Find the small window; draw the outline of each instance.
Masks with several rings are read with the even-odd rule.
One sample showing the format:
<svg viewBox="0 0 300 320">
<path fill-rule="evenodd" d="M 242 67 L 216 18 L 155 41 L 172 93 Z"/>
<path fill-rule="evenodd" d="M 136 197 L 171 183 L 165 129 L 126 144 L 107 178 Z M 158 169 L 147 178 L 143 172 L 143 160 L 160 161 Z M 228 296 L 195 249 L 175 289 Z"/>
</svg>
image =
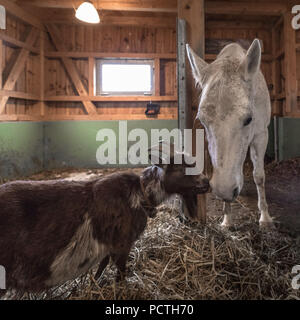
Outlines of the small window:
<svg viewBox="0 0 300 320">
<path fill-rule="evenodd" d="M 97 60 L 97 67 L 96 77 L 97 85 L 97 95 L 153 95 L 153 61 L 149 60 L 118 60 Z"/>
</svg>

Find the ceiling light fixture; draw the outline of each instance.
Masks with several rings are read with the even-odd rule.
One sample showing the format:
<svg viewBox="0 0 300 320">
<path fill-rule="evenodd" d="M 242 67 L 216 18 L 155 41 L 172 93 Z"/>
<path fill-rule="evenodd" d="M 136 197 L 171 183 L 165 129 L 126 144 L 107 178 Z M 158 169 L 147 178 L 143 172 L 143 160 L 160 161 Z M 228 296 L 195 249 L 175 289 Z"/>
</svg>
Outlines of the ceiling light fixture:
<svg viewBox="0 0 300 320">
<path fill-rule="evenodd" d="M 75 17 L 80 20 L 84 22 L 91 23 L 95 24 L 100 22 L 100 18 L 96 8 L 95 7 L 91 1 L 85 1 L 80 5 L 76 11 Z"/>
</svg>

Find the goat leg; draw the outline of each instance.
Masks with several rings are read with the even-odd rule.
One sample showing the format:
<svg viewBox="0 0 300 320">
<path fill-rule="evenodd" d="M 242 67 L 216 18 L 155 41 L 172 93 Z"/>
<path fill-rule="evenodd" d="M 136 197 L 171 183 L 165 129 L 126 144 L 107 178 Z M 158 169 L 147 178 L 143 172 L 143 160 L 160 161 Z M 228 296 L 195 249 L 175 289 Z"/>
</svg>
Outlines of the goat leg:
<svg viewBox="0 0 300 320">
<path fill-rule="evenodd" d="M 104 270 L 109 262 L 109 255 L 107 256 L 103 259 L 99 265 L 98 269 L 95 275 L 95 279 L 98 280 L 102 274 Z"/>
<path fill-rule="evenodd" d="M 124 280 L 126 273 L 126 263 L 128 258 L 128 254 L 130 254 L 126 252 L 126 253 L 115 255 L 112 256 L 112 258 L 116 266 L 118 271 L 117 270 L 117 275 L 116 280 L 117 282 L 122 281 Z"/>
</svg>

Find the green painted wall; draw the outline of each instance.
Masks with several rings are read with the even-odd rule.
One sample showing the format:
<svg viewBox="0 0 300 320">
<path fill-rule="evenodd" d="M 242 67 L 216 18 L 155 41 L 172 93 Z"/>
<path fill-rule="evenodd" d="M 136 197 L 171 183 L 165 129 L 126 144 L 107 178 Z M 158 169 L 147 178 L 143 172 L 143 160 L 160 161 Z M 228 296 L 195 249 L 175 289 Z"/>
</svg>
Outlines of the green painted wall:
<svg viewBox="0 0 300 320">
<path fill-rule="evenodd" d="M 272 117 L 268 128 L 269 134 L 269 140 L 267 148 L 266 153 L 270 158 L 275 158 L 274 145 L 274 121 Z"/>
<path fill-rule="evenodd" d="M 57 122 L 10 122 L 0 123 L 0 178 L 12 178 L 24 176 L 46 169 L 74 167 L 75 168 L 97 168 L 101 167 L 96 160 L 96 152 L 101 143 L 95 139 L 98 131 L 105 128 L 113 130 L 116 134 L 117 139 L 116 144 L 118 150 L 119 140 L 119 121 L 59 121 Z M 279 160 L 283 160 L 300 156 L 300 119 L 290 118 L 278 118 L 278 140 Z M 137 128 L 142 128 L 146 130 L 150 140 L 150 135 L 151 129 L 160 129 L 165 128 L 169 130 L 177 128 L 177 120 L 139 120 L 135 121 L 127 121 L 127 131 Z M 269 142 L 267 153 L 270 157 L 274 158 L 274 125 L 272 120 L 269 127 Z"/>
<path fill-rule="evenodd" d="M 300 118 L 293 118 L 281 117 L 277 119 L 277 138 L 278 160 L 280 161 L 289 159 L 297 157 L 300 157 Z M 276 157 L 275 156 L 274 145 L 274 119 L 272 118 L 269 128 L 269 143 L 267 149 L 267 155 L 272 158 Z"/>
<path fill-rule="evenodd" d="M 29 175 L 43 169 L 43 122 L 6 122 L 4 123 L 0 123 L 0 178 L 11 178 Z"/>
<path fill-rule="evenodd" d="M 96 161 L 96 153 L 98 148 L 102 143 L 96 140 L 97 132 L 101 129 L 112 129 L 116 134 L 117 139 L 116 142 L 117 151 L 119 144 L 119 121 L 59 121 L 57 122 L 47 122 L 44 124 L 45 144 L 44 154 L 45 164 L 45 168 L 49 169 L 56 168 L 70 167 L 81 168 L 97 168 L 102 166 Z M 127 121 L 127 129 L 128 133 L 133 129 L 138 128 L 142 128 L 147 131 L 149 138 L 151 129 L 158 129 L 165 128 L 171 130 L 177 127 L 178 123 L 177 120 L 134 120 L 130 121 Z M 130 147 L 130 143 L 128 143 L 128 147 Z"/>
<path fill-rule="evenodd" d="M 278 141 L 279 161 L 293 158 L 300 157 L 300 118 L 278 118 Z"/>
</svg>

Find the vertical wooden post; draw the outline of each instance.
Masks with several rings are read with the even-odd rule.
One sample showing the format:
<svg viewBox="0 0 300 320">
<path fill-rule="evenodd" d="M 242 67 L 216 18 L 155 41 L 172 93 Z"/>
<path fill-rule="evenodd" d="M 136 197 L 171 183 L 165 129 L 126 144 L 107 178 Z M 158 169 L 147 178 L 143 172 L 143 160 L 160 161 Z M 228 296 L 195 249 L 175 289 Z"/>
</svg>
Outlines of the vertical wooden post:
<svg viewBox="0 0 300 320">
<path fill-rule="evenodd" d="M 277 29 L 275 25 L 272 29 L 272 54 L 273 58 L 272 65 L 272 74 L 273 94 L 274 98 L 273 102 L 272 115 L 278 115 L 280 114 L 279 105 L 277 98 L 278 90 L 278 80 L 277 78 L 279 77 L 278 70 L 277 65 L 278 67 L 278 62 L 276 56 L 276 43 L 278 39 L 277 38 Z"/>
<path fill-rule="evenodd" d="M 204 24 L 205 20 L 204 7 L 204 0 L 178 0 L 178 18 L 186 20 L 186 40 L 197 54 L 204 59 L 205 55 L 205 28 Z M 197 112 L 199 101 L 199 93 L 195 86 L 189 63 L 186 63 L 188 71 L 186 75 L 187 104 L 185 117 L 186 121 L 186 128 L 190 129 L 194 128 L 193 140 L 193 154 L 195 155 L 196 146 L 195 133 L 197 128 L 203 128 L 200 126 L 194 127 L 194 123 Z M 202 195 L 198 195 L 197 202 L 198 202 L 197 211 L 197 220 L 204 224 L 206 223 L 206 194 Z"/>
<path fill-rule="evenodd" d="M 89 57 L 88 62 L 88 66 L 89 70 L 88 75 L 88 86 L 89 96 L 93 96 L 95 95 L 94 82 L 94 75 L 95 63 L 95 59 L 93 57 Z"/>
<path fill-rule="evenodd" d="M 288 5 L 287 11 L 284 16 L 284 47 L 285 51 L 284 60 L 285 72 L 286 76 L 285 83 L 286 105 L 286 109 L 284 111 L 284 115 L 288 115 L 290 113 L 297 113 L 297 81 L 296 46 L 296 38 L 295 31 L 292 27 L 291 22 L 293 17 L 291 11 L 291 9 Z"/>
<path fill-rule="evenodd" d="M 4 41 L 0 40 L 0 90 L 2 89 L 3 75 L 3 42 Z"/>
<path fill-rule="evenodd" d="M 204 59 L 205 55 L 205 27 L 204 22 L 205 18 L 204 11 L 204 0 L 178 0 L 178 18 L 186 20 L 186 34 L 187 42 L 192 48 L 200 57 Z M 190 67 L 188 62 L 187 65 L 187 91 L 188 105 L 187 124 L 187 128 L 193 128 L 194 119 L 196 115 L 199 102 L 199 93 L 195 86 Z"/>
<path fill-rule="evenodd" d="M 45 90 L 45 50 L 44 46 L 45 42 L 45 36 L 44 31 L 40 31 L 40 115 L 43 116 L 45 115 L 45 104 L 44 100 Z"/>
<path fill-rule="evenodd" d="M 155 78 L 154 76 L 155 82 L 155 96 L 160 96 L 160 59 L 158 58 L 156 58 L 154 62 L 154 66 Z"/>
</svg>

